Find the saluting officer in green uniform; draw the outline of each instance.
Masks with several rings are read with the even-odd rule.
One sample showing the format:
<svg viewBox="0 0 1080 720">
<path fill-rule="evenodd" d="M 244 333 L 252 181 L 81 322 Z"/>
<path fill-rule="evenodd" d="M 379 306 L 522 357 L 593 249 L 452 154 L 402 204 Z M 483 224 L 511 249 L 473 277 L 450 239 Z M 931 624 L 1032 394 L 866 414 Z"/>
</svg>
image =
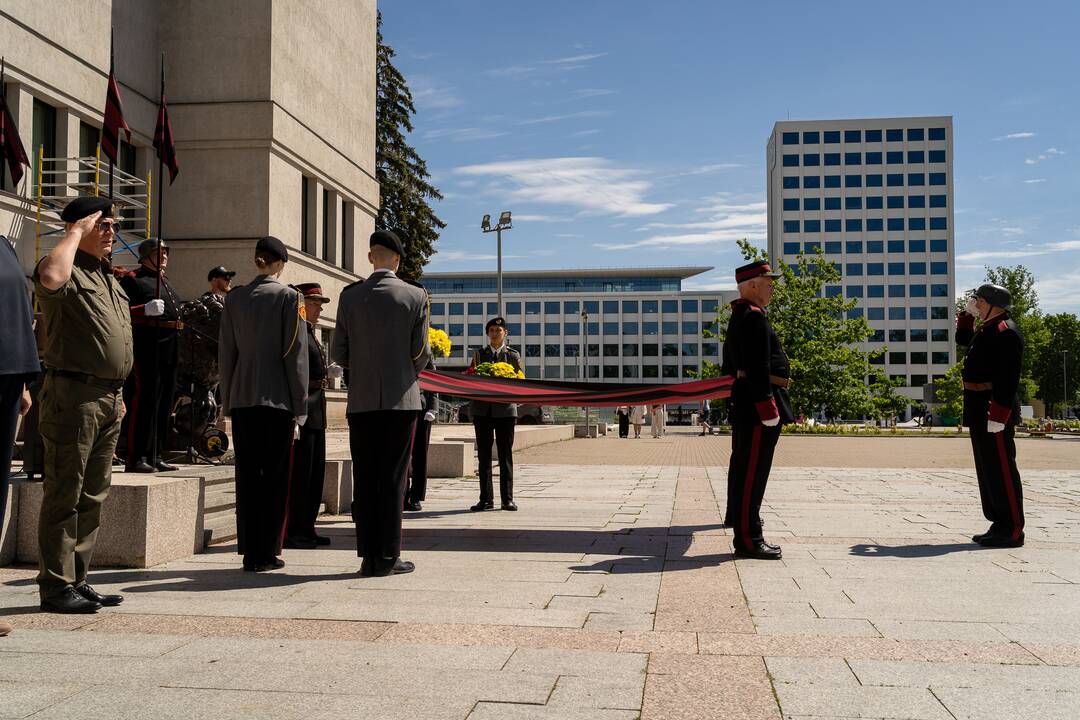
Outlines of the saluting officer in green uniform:
<svg viewBox="0 0 1080 720">
<path fill-rule="evenodd" d="M 134 361 L 128 298 L 111 272 L 109 260 L 118 226 L 109 200 L 83 196 L 72 201 L 61 214 L 67 230 L 55 248 L 40 261 L 34 273 L 35 292 L 44 313 L 46 374 L 39 397 L 39 426 L 44 448 L 43 493 L 39 524 L 39 588 L 42 610 L 64 613 L 88 613 L 123 602 L 121 595 L 101 595 L 85 582 L 99 527 L 101 506 L 110 488 L 113 456 L 124 411 L 121 389 Z"/>
</svg>

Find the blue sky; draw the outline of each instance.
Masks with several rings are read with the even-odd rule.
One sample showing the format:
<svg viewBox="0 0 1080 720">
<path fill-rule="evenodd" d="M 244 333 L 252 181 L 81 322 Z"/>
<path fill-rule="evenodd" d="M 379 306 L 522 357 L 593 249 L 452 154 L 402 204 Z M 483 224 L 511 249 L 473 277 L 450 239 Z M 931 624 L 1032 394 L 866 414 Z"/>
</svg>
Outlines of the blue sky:
<svg viewBox="0 0 1080 720">
<path fill-rule="evenodd" d="M 1043 310 L 1080 312 L 1080 4 L 1065 2 L 760 2 L 604 0 L 588 1 L 387 0 L 381 3 L 384 39 L 397 50 L 396 64 L 408 79 L 418 108 L 412 139 L 446 197 L 436 210 L 447 223 L 429 271 L 494 269 L 495 237 L 479 232 L 483 214 L 512 210 L 515 228 L 504 235 L 504 269 L 708 264 L 717 270 L 688 282 L 688 288 L 729 288 L 739 257 L 734 240 L 744 237 L 765 246 L 765 145 L 775 120 L 922 115 L 953 115 L 957 288 L 972 287 L 984 279 L 983 266 L 1025 264 L 1035 273 Z"/>
</svg>

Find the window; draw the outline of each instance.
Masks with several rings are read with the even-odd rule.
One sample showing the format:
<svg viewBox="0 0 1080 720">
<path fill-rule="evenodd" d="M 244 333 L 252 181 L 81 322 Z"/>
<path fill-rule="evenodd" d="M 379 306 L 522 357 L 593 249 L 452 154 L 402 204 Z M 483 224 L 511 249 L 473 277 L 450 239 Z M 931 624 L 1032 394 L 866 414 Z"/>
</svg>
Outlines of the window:
<svg viewBox="0 0 1080 720">
<path fill-rule="evenodd" d="M 577 315 L 580 310 L 580 305 L 578 301 L 565 301 L 563 304 L 563 310 L 564 314 L 568 314 Z"/>
<path fill-rule="evenodd" d="M 30 157 L 32 169 L 28 172 L 32 181 L 33 194 L 37 194 L 38 187 L 37 178 L 38 147 L 42 148 L 42 153 L 45 158 L 57 158 L 57 115 L 56 108 L 36 98 L 32 102 L 32 126 L 31 147 L 27 149 Z M 44 173 L 53 169 L 51 163 L 46 162 L 41 169 Z M 57 180 L 50 180 L 50 176 L 44 174 L 43 178 L 45 182 L 54 182 Z"/>
<path fill-rule="evenodd" d="M 847 318 L 852 319 L 862 318 L 864 315 L 864 310 L 861 308 L 854 308 L 847 311 Z"/>
<path fill-rule="evenodd" d="M 944 239 L 931 239 L 930 242 L 930 252 L 934 253 L 937 252 L 947 252 L 947 241 Z"/>
<path fill-rule="evenodd" d="M 841 177 L 838 175 L 827 175 L 824 179 L 824 188 L 841 188 Z"/>
<path fill-rule="evenodd" d="M 484 326 L 482 323 L 469 323 L 467 326 L 468 331 L 468 335 L 472 337 L 481 337 L 485 335 Z"/>
<path fill-rule="evenodd" d="M 800 202 L 798 198 L 784 198 L 783 201 L 783 211 L 798 211 L 800 208 Z"/>
<path fill-rule="evenodd" d="M 544 323 L 544 335 L 561 335 L 561 328 L 560 323 Z"/>
<path fill-rule="evenodd" d="M 799 154 L 783 154 L 783 167 L 799 167 Z"/>
<path fill-rule="evenodd" d="M 702 313 L 714 313 L 718 312 L 719 306 L 719 301 L 715 299 L 703 299 L 701 302 L 701 309 Z"/>
<path fill-rule="evenodd" d="M 450 311 L 450 315 L 464 315 L 464 303 L 458 302 L 450 302 L 449 305 Z"/>
<path fill-rule="evenodd" d="M 930 289 L 931 297 L 949 297 L 949 292 L 947 284 L 931 284 Z"/>
<path fill-rule="evenodd" d="M 927 320 L 927 307 L 913 307 L 909 309 L 909 317 L 913 320 Z M 921 296 L 925 298 L 925 285 L 920 286 L 913 286 L 909 289 L 913 290 L 920 287 L 923 291 Z M 915 296 L 914 291 L 911 296 Z"/>
<path fill-rule="evenodd" d="M 820 241 L 812 241 L 804 243 L 805 252 L 809 254 L 816 253 L 819 248 L 820 250 L 821 246 Z"/>
<path fill-rule="evenodd" d="M 947 230 L 947 219 L 944 217 L 930 217 L 930 230 Z"/>
<path fill-rule="evenodd" d="M 525 315 L 540 315 L 540 302 L 525 302 Z"/>
<path fill-rule="evenodd" d="M 946 139 L 945 134 L 945 128 L 930 128 L 928 131 L 928 139 L 932 141 L 942 141 Z"/>
<path fill-rule="evenodd" d="M 867 298 L 884 298 L 884 285 L 868 285 L 866 289 L 867 289 Z"/>
<path fill-rule="evenodd" d="M 929 173 L 929 184 L 932 186 L 942 186 L 946 184 L 945 173 Z"/>
<path fill-rule="evenodd" d="M 935 306 L 931 308 L 931 320 L 942 319 L 948 320 L 948 307 L 944 306 Z"/>
<path fill-rule="evenodd" d="M 624 335 L 635 335 L 639 334 L 639 323 L 635 321 L 624 321 L 622 325 Z"/>
<path fill-rule="evenodd" d="M 907 356 L 906 352 L 892 351 L 888 353 L 888 360 L 889 364 L 906 364 L 907 360 Z"/>
<path fill-rule="evenodd" d="M 678 353 L 679 347 L 677 343 L 664 343 L 662 346 L 662 355 L 665 357 L 677 357 Z"/>
<path fill-rule="evenodd" d="M 881 142 L 882 138 L 882 133 L 880 129 L 875 130 L 865 130 L 865 142 Z"/>
<path fill-rule="evenodd" d="M 848 218 L 845 222 L 845 230 L 848 232 L 862 232 L 862 220 L 858 218 Z"/>
<path fill-rule="evenodd" d="M 863 253 L 863 245 L 862 241 L 846 241 L 846 253 Z"/>
<path fill-rule="evenodd" d="M 928 355 L 925 351 L 921 351 L 917 352 L 912 352 L 910 355 L 910 362 L 913 364 L 926 364 Z"/>
<path fill-rule="evenodd" d="M 697 343 L 683 343 L 681 347 L 682 349 L 682 356 L 687 357 L 698 357 L 698 347 Z"/>
<path fill-rule="evenodd" d="M 622 310 L 624 314 L 627 313 L 635 314 L 638 313 L 639 303 L 635 300 L 623 300 L 622 303 Z"/>
<path fill-rule="evenodd" d="M 798 189 L 800 186 L 800 180 L 799 176 L 783 176 L 783 189 Z"/>
<path fill-rule="evenodd" d="M 932 364 L 939 365 L 945 365 L 949 364 L 949 352 L 936 351 L 932 353 Z"/>
<path fill-rule="evenodd" d="M 930 262 L 930 271 L 932 275 L 943 275 L 948 273 L 947 262 Z"/>
<path fill-rule="evenodd" d="M 948 333 L 948 329 L 931 329 L 931 342 L 946 342 L 949 340 Z M 942 318 L 943 320 L 946 316 L 944 314 Z"/>
<path fill-rule="evenodd" d="M 946 195 L 931 195 L 929 207 L 932 208 L 944 208 L 947 206 L 946 202 Z"/>
<path fill-rule="evenodd" d="M 506 311 L 508 315 L 520 315 L 521 311 L 521 302 L 506 302 Z"/>
<path fill-rule="evenodd" d="M 812 154 L 804 154 L 802 160 L 802 164 L 805 166 L 820 166 L 820 158 L 819 154 L 814 153 Z"/>
<path fill-rule="evenodd" d="M 858 152 L 849 152 L 845 153 L 844 160 L 845 165 L 862 165 L 862 153 Z"/>
<path fill-rule="evenodd" d="M 659 355 L 659 345 L 655 343 L 649 343 L 641 345 L 642 352 L 642 356 L 649 357 L 655 357 Z"/>
<path fill-rule="evenodd" d="M 909 240 L 909 251 L 922 253 L 926 251 L 926 242 L 923 238 L 918 240 Z"/>
<path fill-rule="evenodd" d="M 664 321 L 662 324 L 662 333 L 665 335 L 675 335 L 679 333 L 678 327 L 678 323 L 674 321 Z"/>
<path fill-rule="evenodd" d="M 649 314 L 657 314 L 658 310 L 658 302 L 654 300 L 644 300 L 641 304 L 642 309 L 642 313 Z"/>
<path fill-rule="evenodd" d="M 889 342 L 906 342 L 906 330 L 902 329 L 890 329 L 888 332 L 888 338 Z"/>
<path fill-rule="evenodd" d="M 538 344 L 526 344 L 525 347 L 525 356 L 532 358 L 537 358 L 541 356 L 541 346 Z"/>
<path fill-rule="evenodd" d="M 912 195 L 908 197 L 908 208 L 925 208 L 925 201 L 926 199 L 924 195 Z"/>
<path fill-rule="evenodd" d="M 576 336 L 580 335 L 580 324 L 577 322 L 567 322 L 563 324 L 563 334 L 567 336 Z"/>
<path fill-rule="evenodd" d="M 662 369 L 662 376 L 665 378 L 678 378 L 678 365 L 665 365 Z"/>
<path fill-rule="evenodd" d="M 903 151 L 891 151 L 886 153 L 886 160 L 888 164 L 903 164 Z"/>
<path fill-rule="evenodd" d="M 787 145 L 795 144 L 799 144 L 799 132 L 784 132 L 782 135 L 782 144 Z"/>
<path fill-rule="evenodd" d="M 888 275 L 903 275 L 905 270 L 905 266 L 903 262 L 888 262 Z"/>
<path fill-rule="evenodd" d="M 926 328 L 910 329 L 910 340 L 913 342 L 923 342 L 927 341 L 928 334 Z M 914 314 L 914 310 L 917 308 L 912 308 L 912 319 L 915 319 Z"/>
<path fill-rule="evenodd" d="M 863 291 L 863 287 L 858 285 L 848 285 L 847 288 L 847 294 L 846 292 L 848 298 L 862 298 L 864 294 Z"/>
<path fill-rule="evenodd" d="M 603 344 L 603 357 L 618 357 L 620 348 L 619 344 L 615 344 Z"/>
<path fill-rule="evenodd" d="M 842 287 L 838 285 L 827 285 L 825 289 L 825 297 L 840 297 L 842 293 Z"/>
<path fill-rule="evenodd" d="M 687 335 L 696 335 L 699 331 L 699 327 L 697 322 L 691 321 L 683 321 L 681 325 L 682 334 Z"/>
<path fill-rule="evenodd" d="M 921 217 L 910 217 L 908 224 L 908 229 L 912 231 L 926 231 L 926 219 Z"/>
<path fill-rule="evenodd" d="M 678 301 L 673 299 L 669 300 L 662 300 L 662 313 L 674 313 L 678 312 Z"/>
<path fill-rule="evenodd" d="M 812 176 L 805 176 L 803 179 L 803 187 L 807 189 L 817 189 L 821 187 L 820 180 L 819 176 L 814 175 Z"/>
<path fill-rule="evenodd" d="M 827 166 L 840 166 L 840 153 L 824 153 L 824 164 Z"/>
<path fill-rule="evenodd" d="M 878 165 L 882 164 L 882 152 L 867 152 L 865 155 L 865 163 L 868 165 Z"/>
<path fill-rule="evenodd" d="M 910 262 L 908 268 L 909 266 L 909 275 L 925 275 L 927 270 L 925 262 Z"/>
<path fill-rule="evenodd" d="M 908 164 L 924 164 L 924 152 L 920 150 L 918 151 L 908 151 Z"/>
<path fill-rule="evenodd" d="M 875 307 L 867 308 L 867 316 L 869 320 L 884 320 L 884 308 Z"/>
<path fill-rule="evenodd" d="M 852 188 L 857 188 L 862 187 L 862 175 L 845 175 L 845 187 Z"/>
<path fill-rule="evenodd" d="M 946 162 L 946 154 L 944 150 L 932 150 L 928 152 L 928 161 L 931 163 L 942 163 Z"/>
<path fill-rule="evenodd" d="M 719 347 L 717 343 L 702 343 L 701 348 L 701 354 L 705 357 L 718 357 L 719 353 Z"/>
<path fill-rule="evenodd" d="M 622 355 L 625 357 L 638 357 L 639 346 L 635 343 L 624 343 L 622 346 Z"/>
<path fill-rule="evenodd" d="M 904 297 L 906 293 L 906 286 L 901 284 L 890 284 L 888 287 L 888 297 L 893 298 Z M 892 314 L 893 310 L 902 312 L 905 310 L 902 306 L 898 308 L 890 308 L 890 319 L 903 319 L 903 317 L 898 318 L 894 318 Z"/>
<path fill-rule="evenodd" d="M 433 302 L 430 307 L 430 311 L 431 315 L 441 315 L 445 314 L 445 304 L 442 302 Z"/>
<path fill-rule="evenodd" d="M 469 302 L 467 305 L 469 315 L 476 315 L 483 316 L 483 303 L 479 302 Z"/>
<path fill-rule="evenodd" d="M 886 141 L 891 142 L 899 142 L 903 141 L 903 129 L 887 129 L 886 132 Z"/>
<path fill-rule="evenodd" d="M 788 241 L 783 243 L 783 251 L 785 255 L 797 255 L 800 251 L 800 243 Z"/>
<path fill-rule="evenodd" d="M 694 313 L 698 312 L 698 300 L 682 300 L 682 311 L 685 313 Z"/>
<path fill-rule="evenodd" d="M 825 222 L 825 233 L 841 232 L 841 219 L 828 219 L 823 222 Z"/>
<path fill-rule="evenodd" d="M 824 137 L 824 142 L 827 144 L 836 144 L 840 142 L 840 131 L 826 131 L 823 133 Z"/>
<path fill-rule="evenodd" d="M 883 209 L 883 198 L 880 196 L 870 196 L 865 198 L 866 208 L 869 209 Z"/>
<path fill-rule="evenodd" d="M 883 242 L 879 240 L 871 240 L 866 243 L 868 253 L 883 253 Z"/>
<path fill-rule="evenodd" d="M 908 173 L 908 186 L 923 186 L 925 183 L 925 177 L 923 173 Z"/>
<path fill-rule="evenodd" d="M 614 379 L 619 377 L 619 365 L 604 365 L 602 369 L 603 371 L 603 377 L 607 379 Z"/>
<path fill-rule="evenodd" d="M 619 305 L 618 301 L 612 300 L 604 300 L 603 303 L 603 311 L 605 315 L 610 314 L 617 314 L 619 310 Z"/>
<path fill-rule="evenodd" d="M 642 322 L 642 334 L 648 336 L 654 336 L 658 335 L 659 331 L 659 324 L 654 321 L 649 322 Z"/>
<path fill-rule="evenodd" d="M 803 225 L 803 229 L 804 233 L 817 233 L 821 231 L 821 224 L 819 220 L 805 220 Z"/>
<path fill-rule="evenodd" d="M 904 245 L 903 240 L 894 240 L 896 239 L 887 241 L 887 251 L 890 253 L 902 253 L 904 250 Z"/>
<path fill-rule="evenodd" d="M 559 357 L 561 353 L 561 346 L 557 344 L 544 344 L 544 357 Z"/>
<path fill-rule="evenodd" d="M 921 128 L 909 128 L 907 132 L 907 138 L 909 142 L 913 141 L 922 142 L 924 139 L 924 130 Z"/>
<path fill-rule="evenodd" d="M 904 196 L 887 196 L 887 207 L 890 209 L 902 209 L 904 206 Z"/>
<path fill-rule="evenodd" d="M 638 367 L 635 365 L 631 366 L 630 365 L 622 367 L 622 378 L 630 378 L 634 379 L 638 378 Z"/>
<path fill-rule="evenodd" d="M 840 254 L 841 252 L 842 245 L 840 241 L 826 241 L 824 246 L 826 254 Z"/>
<path fill-rule="evenodd" d="M 866 227 L 867 231 L 883 231 L 883 218 L 868 218 L 866 222 Z"/>
<path fill-rule="evenodd" d="M 918 388 L 922 387 L 927 384 L 928 379 L 927 375 L 921 374 L 911 374 L 910 386 L 913 387 Z"/>
<path fill-rule="evenodd" d="M 825 210 L 841 210 L 841 197 L 827 197 L 824 199 L 825 205 Z"/>
<path fill-rule="evenodd" d="M 544 313 L 550 315 L 560 314 L 561 307 L 561 303 L 557 301 L 545 301 L 544 304 Z"/>
<path fill-rule="evenodd" d="M 887 229 L 890 231 L 904 231 L 904 220 L 901 216 L 901 218 L 889 218 L 887 221 Z"/>
<path fill-rule="evenodd" d="M 862 134 L 861 130 L 845 130 L 844 137 L 845 143 L 860 143 Z"/>
<path fill-rule="evenodd" d="M 903 174 L 888 174 L 886 178 L 887 186 L 892 187 L 896 187 L 903 186 Z"/>
<path fill-rule="evenodd" d="M 802 140 L 804 144 L 819 144 L 819 133 L 816 131 L 807 131 L 803 133 Z"/>
<path fill-rule="evenodd" d="M 603 323 L 602 326 L 604 335 L 610 335 L 614 336 L 619 334 L 619 322 L 608 321 Z"/>
<path fill-rule="evenodd" d="M 874 276 L 879 276 L 884 274 L 884 267 L 883 263 L 869 263 L 866 265 L 867 271 L 867 275 Z"/>
<path fill-rule="evenodd" d="M 525 335 L 532 337 L 539 336 L 541 333 L 541 324 L 536 322 L 530 323 L 525 323 Z"/>
<path fill-rule="evenodd" d="M 878 329 L 873 331 L 869 340 L 871 342 L 884 342 L 885 336 L 884 330 Z M 884 360 L 883 356 L 879 356 L 876 358 L 870 358 L 870 364 L 884 364 Z"/>
</svg>

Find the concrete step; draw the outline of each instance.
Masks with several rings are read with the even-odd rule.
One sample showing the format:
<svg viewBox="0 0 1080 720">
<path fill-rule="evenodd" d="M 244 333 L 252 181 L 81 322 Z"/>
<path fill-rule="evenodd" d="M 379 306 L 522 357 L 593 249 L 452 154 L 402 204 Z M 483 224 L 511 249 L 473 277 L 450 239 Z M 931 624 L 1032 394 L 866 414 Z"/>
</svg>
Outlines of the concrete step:
<svg viewBox="0 0 1080 720">
<path fill-rule="evenodd" d="M 204 515 L 212 514 L 220 511 L 231 510 L 235 509 L 236 503 L 236 498 L 235 485 L 231 483 L 212 486 L 207 486 L 204 501 Z"/>
<path fill-rule="evenodd" d="M 204 516 L 203 522 L 205 542 L 207 546 L 222 544 L 235 540 L 237 536 L 235 509 L 229 509 L 208 514 Z"/>
</svg>

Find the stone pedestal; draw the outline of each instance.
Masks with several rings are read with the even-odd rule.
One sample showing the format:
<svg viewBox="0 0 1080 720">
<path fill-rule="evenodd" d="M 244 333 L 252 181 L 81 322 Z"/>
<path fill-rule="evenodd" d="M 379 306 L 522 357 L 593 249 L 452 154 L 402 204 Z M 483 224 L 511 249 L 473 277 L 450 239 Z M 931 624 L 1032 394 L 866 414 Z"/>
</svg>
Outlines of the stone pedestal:
<svg viewBox="0 0 1080 720">
<path fill-rule="evenodd" d="M 336 515 L 341 514 L 347 515 L 351 513 L 352 495 L 353 495 L 352 460 L 348 459 L 338 459 L 336 460 L 327 460 L 323 486 L 323 500 L 327 513 Z"/>
<path fill-rule="evenodd" d="M 429 478 L 456 478 L 476 474 L 474 442 L 433 442 L 429 444 L 427 474 Z"/>
</svg>

